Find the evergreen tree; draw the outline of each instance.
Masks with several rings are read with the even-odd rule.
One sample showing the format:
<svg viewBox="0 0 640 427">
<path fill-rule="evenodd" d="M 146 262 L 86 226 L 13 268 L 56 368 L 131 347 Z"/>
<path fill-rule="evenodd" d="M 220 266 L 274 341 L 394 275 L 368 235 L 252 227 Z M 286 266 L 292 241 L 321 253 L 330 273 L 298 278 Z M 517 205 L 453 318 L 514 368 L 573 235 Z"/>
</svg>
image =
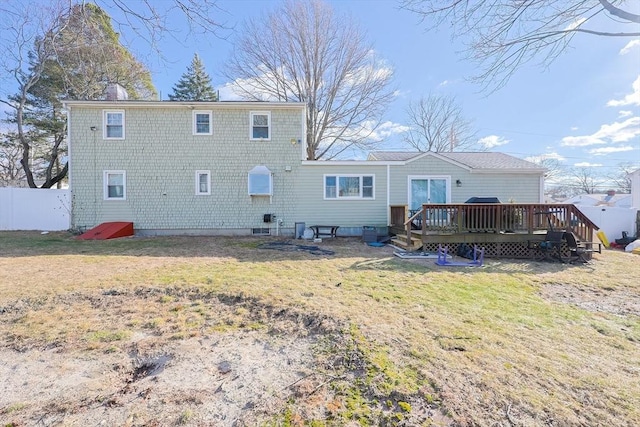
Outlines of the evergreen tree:
<svg viewBox="0 0 640 427">
<path fill-rule="evenodd" d="M 66 117 L 62 110 L 62 99 L 98 99 L 102 97 L 108 84 L 117 83 L 126 88 L 131 99 L 152 99 L 157 96 L 149 72 L 119 41 L 119 36 L 113 29 L 110 16 L 95 4 L 76 4 L 52 17 L 47 29 L 38 34 L 30 48 L 16 66 L 15 74 L 18 79 L 18 93 L 0 101 L 13 109 L 4 121 L 16 130 L 5 139 L 22 147 L 21 163 L 28 186 L 37 188 L 36 180 L 42 181 L 41 188 L 50 188 L 65 178 L 68 170 L 66 159 Z M 18 37 L 17 41 L 26 44 L 26 40 Z"/>
<path fill-rule="evenodd" d="M 211 80 L 205 70 L 202 62 L 197 54 L 195 54 L 190 66 L 187 69 L 178 82 L 173 88 L 173 94 L 169 95 L 170 101 L 218 101 L 217 95 L 211 83 Z"/>
</svg>

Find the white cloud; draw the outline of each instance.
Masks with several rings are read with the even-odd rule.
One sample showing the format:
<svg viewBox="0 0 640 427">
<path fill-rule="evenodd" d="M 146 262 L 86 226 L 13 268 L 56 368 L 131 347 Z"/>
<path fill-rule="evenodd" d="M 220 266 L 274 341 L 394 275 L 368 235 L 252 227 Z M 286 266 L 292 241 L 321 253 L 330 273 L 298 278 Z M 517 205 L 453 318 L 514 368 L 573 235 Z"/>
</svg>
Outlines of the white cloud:
<svg viewBox="0 0 640 427">
<path fill-rule="evenodd" d="M 612 142 L 626 142 L 640 135 L 640 117 L 632 117 L 622 122 L 616 122 L 609 124 L 602 125 L 600 129 L 592 135 L 576 136 L 569 136 L 562 139 L 561 145 L 573 147 L 581 147 L 593 145 L 606 144 Z"/>
<path fill-rule="evenodd" d="M 574 30 L 575 29 L 581 26 L 587 19 L 585 18 L 580 18 L 575 20 L 566 27 L 565 26 L 564 31 Z"/>
<path fill-rule="evenodd" d="M 561 146 L 578 147 L 587 146 L 599 144 L 606 144 L 606 142 L 593 136 L 571 136 L 562 138 Z"/>
<path fill-rule="evenodd" d="M 577 131 L 579 128 L 576 126 L 574 126 L 570 128 L 572 131 Z"/>
<path fill-rule="evenodd" d="M 375 131 L 372 131 L 371 128 L 374 124 L 373 120 L 363 123 L 363 127 L 368 129 L 371 133 L 370 139 L 377 140 L 381 140 L 389 138 L 395 135 L 402 134 L 410 130 L 410 127 L 389 121 L 381 123 Z"/>
<path fill-rule="evenodd" d="M 640 106 L 640 74 L 634 82 L 633 81 L 632 87 L 633 91 L 620 100 L 611 100 L 607 102 L 607 106 L 614 106 L 612 107 L 631 105 L 636 105 Z"/>
<path fill-rule="evenodd" d="M 640 39 L 634 39 L 627 43 L 619 52 L 620 55 L 624 55 L 628 53 L 635 47 L 640 47 Z"/>
<path fill-rule="evenodd" d="M 632 151 L 637 149 L 631 146 L 619 146 L 615 147 L 611 146 L 609 147 L 604 147 L 600 148 L 592 149 L 588 151 L 589 154 L 597 156 L 600 155 L 605 155 L 613 153 L 620 152 Z"/>
<path fill-rule="evenodd" d="M 526 157 L 524 160 L 525 160 L 538 164 L 545 160 L 551 160 L 564 161 L 565 159 L 564 157 L 556 152 L 550 152 L 552 153 L 548 153 L 535 156 Z"/>
<path fill-rule="evenodd" d="M 219 97 L 221 101 L 240 101 L 244 99 L 235 91 L 236 86 L 232 81 L 231 83 L 227 83 L 220 87 L 219 88 Z"/>
<path fill-rule="evenodd" d="M 485 148 L 488 149 L 507 144 L 511 141 L 503 137 L 495 135 L 491 135 L 482 138 L 478 140 L 478 144 L 479 144 Z"/>
<path fill-rule="evenodd" d="M 628 117 L 633 115 L 633 112 L 628 110 L 620 110 L 619 113 L 619 118 L 621 118 Z"/>
<path fill-rule="evenodd" d="M 604 166 L 602 164 L 585 162 L 580 162 L 573 165 L 576 167 L 586 167 L 584 168 L 593 167 L 600 167 Z"/>
</svg>

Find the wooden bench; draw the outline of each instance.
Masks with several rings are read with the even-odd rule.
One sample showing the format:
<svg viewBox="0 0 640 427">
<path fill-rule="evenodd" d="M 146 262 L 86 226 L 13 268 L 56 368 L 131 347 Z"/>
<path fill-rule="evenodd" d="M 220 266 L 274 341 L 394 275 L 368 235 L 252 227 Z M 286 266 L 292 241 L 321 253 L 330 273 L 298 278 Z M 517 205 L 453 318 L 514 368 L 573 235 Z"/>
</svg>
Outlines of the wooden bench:
<svg viewBox="0 0 640 427">
<path fill-rule="evenodd" d="M 318 238 L 322 236 L 330 237 L 334 238 L 338 236 L 336 236 L 337 230 L 340 226 L 330 225 L 314 225 L 309 227 L 314 231 L 314 238 Z"/>
</svg>

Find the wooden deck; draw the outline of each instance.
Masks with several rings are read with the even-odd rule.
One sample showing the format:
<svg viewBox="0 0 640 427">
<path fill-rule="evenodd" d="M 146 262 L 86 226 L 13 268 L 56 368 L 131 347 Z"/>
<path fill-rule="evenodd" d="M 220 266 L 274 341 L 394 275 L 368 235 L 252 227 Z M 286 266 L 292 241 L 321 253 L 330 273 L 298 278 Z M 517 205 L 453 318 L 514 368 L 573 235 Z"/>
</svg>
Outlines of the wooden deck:
<svg viewBox="0 0 640 427">
<path fill-rule="evenodd" d="M 410 216 L 406 205 L 398 205 L 390 206 L 390 232 L 396 235 L 393 242 L 409 249 L 421 249 L 431 252 L 437 251 L 438 245 L 447 245 L 452 249 L 463 243 L 485 247 L 486 257 L 536 258 L 536 249 L 532 248 L 532 242 L 544 240 L 547 231 L 552 230 L 573 232 L 582 242 L 593 242 L 594 234 L 599 228 L 593 223 L 572 204 L 424 204 L 418 212 Z"/>
</svg>

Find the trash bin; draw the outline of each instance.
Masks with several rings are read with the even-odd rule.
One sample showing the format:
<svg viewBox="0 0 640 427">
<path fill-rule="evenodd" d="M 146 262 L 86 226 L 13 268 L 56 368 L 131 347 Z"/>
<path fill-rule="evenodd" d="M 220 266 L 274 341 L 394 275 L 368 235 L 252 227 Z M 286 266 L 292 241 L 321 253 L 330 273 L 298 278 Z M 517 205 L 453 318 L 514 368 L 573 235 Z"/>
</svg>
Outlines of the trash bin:
<svg viewBox="0 0 640 427">
<path fill-rule="evenodd" d="M 295 222 L 295 239 L 299 239 L 303 238 L 304 232 L 306 227 L 305 222 Z"/>
<path fill-rule="evenodd" d="M 362 233 L 363 241 L 367 243 L 376 242 L 377 242 L 377 231 L 375 226 L 363 226 L 363 231 Z"/>
</svg>

